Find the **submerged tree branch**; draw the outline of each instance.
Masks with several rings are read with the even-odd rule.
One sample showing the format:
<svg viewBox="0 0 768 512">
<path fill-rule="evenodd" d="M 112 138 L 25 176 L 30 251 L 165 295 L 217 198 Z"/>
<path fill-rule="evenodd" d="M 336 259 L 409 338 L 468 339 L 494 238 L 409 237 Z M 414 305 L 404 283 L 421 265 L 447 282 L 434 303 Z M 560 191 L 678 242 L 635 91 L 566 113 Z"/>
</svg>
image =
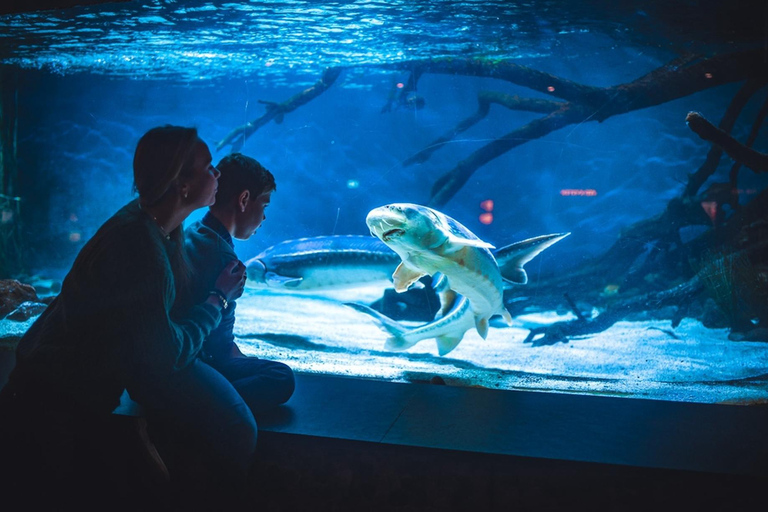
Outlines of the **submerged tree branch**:
<svg viewBox="0 0 768 512">
<path fill-rule="evenodd" d="M 247 138 L 269 122 L 274 119 L 277 124 L 281 123 L 284 115 L 307 103 L 327 90 L 335 81 L 341 73 L 341 68 L 327 68 L 324 72 L 322 78 L 311 87 L 295 95 L 284 102 L 279 103 L 259 101 L 267 106 L 267 112 L 259 118 L 234 129 L 223 139 L 218 143 L 216 148 L 219 152 L 225 145 L 230 145 L 233 151 L 239 151 Z"/>
<path fill-rule="evenodd" d="M 525 340 L 526 344 L 532 342 L 535 346 L 553 344 L 559 342 L 566 342 L 568 337 L 592 334 L 604 331 L 633 313 L 654 310 L 669 305 L 675 305 L 688 302 L 690 298 L 703 290 L 703 284 L 699 276 L 697 274 L 689 280 L 671 289 L 647 294 L 614 304 L 594 318 L 588 319 L 582 317 L 576 320 L 558 322 L 551 325 L 532 329 Z M 536 337 L 544 334 L 540 339 Z"/>
<path fill-rule="evenodd" d="M 755 93 L 766 84 L 763 80 L 755 79 L 750 79 L 745 82 L 731 101 L 720 123 L 720 129 L 729 134 L 735 125 L 737 120 L 743 109 Z M 684 192 L 684 196 L 693 196 L 698 193 L 701 186 L 715 173 L 722 156 L 723 150 L 720 146 L 714 145 L 710 149 L 704 162 L 698 170 L 693 174 L 689 176 L 689 180 Z"/>
<path fill-rule="evenodd" d="M 475 61 L 442 61 L 425 63 L 426 72 L 462 74 L 499 78 L 568 100 L 564 107 L 555 112 L 515 130 L 481 148 L 436 181 L 433 187 L 429 204 L 436 207 L 444 206 L 460 189 L 477 169 L 507 151 L 529 140 L 539 138 L 565 126 L 590 120 L 602 121 L 612 116 L 661 104 L 713 87 L 750 78 L 762 83 L 768 81 L 768 71 L 762 50 L 754 50 L 733 54 L 721 55 L 695 62 L 691 59 L 656 70 L 630 83 L 604 88 L 585 86 L 520 66 L 499 62 L 496 66 Z"/>
<path fill-rule="evenodd" d="M 746 147 L 751 148 L 754 143 L 765 120 L 768 115 L 768 97 L 767 97 L 757 115 L 752 127 L 750 134 L 745 144 Z M 738 173 L 742 164 L 738 161 L 735 161 L 729 173 L 730 182 L 733 189 L 737 189 L 738 179 Z"/>
<path fill-rule="evenodd" d="M 744 145 L 729 135 L 729 134 L 713 125 L 697 112 L 691 112 L 686 116 L 686 121 L 691 130 L 703 139 L 718 145 L 732 158 L 747 167 L 758 173 L 768 172 L 768 154 L 758 152 Z"/>
<path fill-rule="evenodd" d="M 565 103 L 545 99 L 525 98 L 516 95 L 512 95 L 491 91 L 481 91 L 478 95 L 478 110 L 469 117 L 462 121 L 452 129 L 433 141 L 425 148 L 403 162 L 403 166 L 408 166 L 417 163 L 422 163 L 428 159 L 434 151 L 474 125 L 485 117 L 489 112 L 491 104 L 498 104 L 512 110 L 516 110 L 550 114 L 562 107 Z"/>
</svg>

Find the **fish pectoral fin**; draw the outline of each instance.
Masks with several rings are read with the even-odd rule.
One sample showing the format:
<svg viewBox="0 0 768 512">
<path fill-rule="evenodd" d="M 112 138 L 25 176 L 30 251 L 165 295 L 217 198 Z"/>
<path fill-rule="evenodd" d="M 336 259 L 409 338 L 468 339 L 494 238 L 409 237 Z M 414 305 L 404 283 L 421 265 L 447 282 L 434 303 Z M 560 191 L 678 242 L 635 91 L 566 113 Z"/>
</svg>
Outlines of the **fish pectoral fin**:
<svg viewBox="0 0 768 512">
<path fill-rule="evenodd" d="M 489 321 L 488 317 L 475 317 L 475 324 L 477 331 L 481 337 L 481 338 L 486 339 L 488 333 L 489 327 Z"/>
<path fill-rule="evenodd" d="M 267 272 L 264 277 L 265 282 L 269 287 L 280 288 L 295 288 L 302 282 L 303 278 L 299 277 L 292 277 L 284 276 L 277 274 L 273 272 Z"/>
<path fill-rule="evenodd" d="M 505 307 L 501 313 L 502 318 L 504 319 L 508 326 L 512 327 L 513 321 L 512 316 L 506 308 Z"/>
<path fill-rule="evenodd" d="M 468 246 L 480 248 L 493 249 L 496 247 L 491 244 L 479 239 L 475 239 L 463 238 L 450 235 L 448 239 L 451 244 L 455 245 L 464 246 Z"/>
<path fill-rule="evenodd" d="M 445 355 L 450 352 L 460 343 L 463 338 L 464 333 L 457 335 L 446 335 L 440 336 L 436 338 L 438 353 L 441 356 Z"/>
<path fill-rule="evenodd" d="M 422 276 L 426 275 L 426 273 L 410 269 L 401 262 L 393 274 L 393 282 L 396 292 L 401 293 L 407 291 L 410 286 L 415 282 L 419 280 Z"/>
<path fill-rule="evenodd" d="M 449 288 L 442 290 L 438 295 L 441 303 L 441 308 L 436 314 L 435 319 L 441 318 L 448 314 L 450 310 L 454 307 L 459 296 L 457 293 Z"/>
</svg>

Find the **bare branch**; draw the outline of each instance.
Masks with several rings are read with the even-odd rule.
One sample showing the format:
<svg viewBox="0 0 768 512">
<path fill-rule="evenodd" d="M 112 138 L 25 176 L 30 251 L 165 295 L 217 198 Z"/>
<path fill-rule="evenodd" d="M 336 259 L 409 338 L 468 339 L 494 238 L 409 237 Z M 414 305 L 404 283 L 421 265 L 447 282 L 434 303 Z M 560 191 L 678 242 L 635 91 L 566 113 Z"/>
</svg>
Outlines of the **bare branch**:
<svg viewBox="0 0 768 512">
<path fill-rule="evenodd" d="M 513 110 L 536 112 L 549 114 L 562 107 L 564 103 L 545 99 L 523 98 L 516 95 L 512 95 L 491 91 L 481 91 L 478 95 L 478 110 L 469 117 L 462 121 L 452 129 L 433 141 L 425 148 L 403 162 L 404 167 L 416 163 L 424 163 L 434 151 L 474 125 L 481 120 L 488 114 L 491 104 L 498 104 Z"/>
<path fill-rule="evenodd" d="M 727 133 L 713 125 L 697 112 L 690 112 L 685 119 L 689 127 L 700 137 L 723 148 L 727 154 L 747 167 L 758 173 L 768 172 L 768 154 L 761 153 L 751 149 L 742 144 Z"/>
<path fill-rule="evenodd" d="M 665 66 L 666 72 L 657 70 L 629 83 L 603 89 L 562 81 L 550 93 L 570 100 L 565 106 L 553 113 L 519 128 L 479 149 L 437 180 L 432 189 L 429 203 L 437 208 L 445 205 L 460 189 L 477 169 L 509 150 L 527 141 L 542 137 L 565 126 L 589 120 L 601 121 L 613 116 L 671 101 L 713 87 L 752 78 L 757 83 L 768 81 L 768 68 L 763 50 L 753 50 L 733 54 L 721 55 L 699 61 L 685 60 L 689 64 L 682 66 Z M 557 77 L 515 65 L 500 63 L 498 72 L 494 74 L 491 66 L 470 61 L 462 66 L 460 62 L 452 61 L 454 71 L 507 79 L 536 89 L 545 83 L 544 74 L 551 80 Z M 429 72 L 447 72 L 444 63 L 435 70 L 430 67 Z"/>
<path fill-rule="evenodd" d="M 311 87 L 295 95 L 282 103 L 259 101 L 267 106 L 267 112 L 259 118 L 234 129 L 223 139 L 218 143 L 216 148 L 219 152 L 225 145 L 230 145 L 233 151 L 239 151 L 247 138 L 269 122 L 274 119 L 276 123 L 282 122 L 284 114 L 288 113 L 305 104 L 321 94 L 333 84 L 341 72 L 341 68 L 327 68 L 324 72 L 322 78 Z"/>
</svg>

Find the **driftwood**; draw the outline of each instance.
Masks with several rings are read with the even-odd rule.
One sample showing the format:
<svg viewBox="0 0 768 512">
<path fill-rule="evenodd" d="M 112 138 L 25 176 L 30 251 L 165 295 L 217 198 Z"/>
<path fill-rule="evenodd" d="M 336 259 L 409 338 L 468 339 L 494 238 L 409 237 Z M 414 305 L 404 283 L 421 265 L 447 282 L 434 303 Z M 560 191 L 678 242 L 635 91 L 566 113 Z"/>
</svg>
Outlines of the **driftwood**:
<svg viewBox="0 0 768 512">
<path fill-rule="evenodd" d="M 697 275 L 688 281 L 668 290 L 646 294 L 613 304 L 593 318 L 586 318 L 567 296 L 577 317 L 577 320 L 557 322 L 548 326 L 531 329 L 523 343 L 531 343 L 535 346 L 550 345 L 560 342 L 567 342 L 569 337 L 589 335 L 603 331 L 632 314 L 658 309 L 669 305 L 686 303 L 703 289 L 703 285 Z M 676 327 L 682 318 L 679 314 L 673 321 L 672 327 Z"/>
<path fill-rule="evenodd" d="M 234 129 L 223 139 L 218 143 L 216 148 L 218 152 L 225 146 L 230 145 L 233 151 L 240 151 L 246 139 L 267 123 L 273 120 L 278 124 L 282 122 L 284 115 L 307 103 L 321 94 L 331 86 L 341 73 L 341 68 L 327 68 L 320 79 L 311 87 L 281 103 L 258 101 L 267 106 L 267 112 L 259 118 Z"/>
<path fill-rule="evenodd" d="M 403 162 L 403 166 L 408 166 L 417 163 L 423 163 L 430 157 L 432 153 L 448 142 L 480 121 L 489 113 L 492 104 L 498 104 L 512 110 L 528 111 L 532 112 L 550 114 L 562 108 L 565 103 L 545 99 L 523 98 L 516 95 L 512 95 L 491 91 L 481 91 L 478 95 L 478 110 L 471 116 L 461 122 L 455 127 L 434 141 L 428 146 Z"/>
<path fill-rule="evenodd" d="M 686 121 L 693 132 L 703 139 L 718 145 L 732 158 L 736 161 L 758 173 L 768 172 L 768 154 L 758 152 L 741 143 L 732 137 L 725 131 L 714 126 L 700 114 L 696 112 L 691 112 L 686 116 Z"/>
<path fill-rule="evenodd" d="M 438 179 L 433 186 L 429 204 L 438 208 L 446 204 L 463 186 L 475 171 L 492 160 L 527 141 L 539 138 L 566 126 L 589 121 L 602 121 L 613 116 L 661 104 L 713 87 L 729 83 L 752 79 L 759 85 L 768 81 L 768 67 L 764 61 L 764 50 L 753 50 L 704 59 L 688 56 L 674 61 L 630 83 L 604 88 L 583 85 L 552 75 L 504 61 L 442 59 L 407 63 L 407 68 L 422 73 L 455 74 L 502 79 L 563 100 L 564 104 L 556 110 L 489 143 L 458 163 L 456 167 Z M 449 140 L 444 136 L 428 145 L 433 151 Z M 423 160 L 423 151 L 405 161 L 409 164 Z"/>
</svg>

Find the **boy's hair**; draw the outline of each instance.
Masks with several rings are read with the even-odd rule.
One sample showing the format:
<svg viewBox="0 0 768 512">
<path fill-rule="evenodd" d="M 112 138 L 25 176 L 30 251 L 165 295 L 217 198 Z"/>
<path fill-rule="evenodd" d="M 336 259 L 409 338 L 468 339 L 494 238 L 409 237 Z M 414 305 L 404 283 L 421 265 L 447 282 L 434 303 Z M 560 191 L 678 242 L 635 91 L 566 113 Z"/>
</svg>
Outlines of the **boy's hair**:
<svg viewBox="0 0 768 512">
<path fill-rule="evenodd" d="M 254 159 L 239 153 L 233 153 L 223 158 L 216 166 L 220 173 L 215 201 L 215 206 L 225 206 L 243 190 L 248 189 L 254 199 L 263 193 L 275 191 L 276 187 L 274 176 L 258 162 Z"/>
</svg>

